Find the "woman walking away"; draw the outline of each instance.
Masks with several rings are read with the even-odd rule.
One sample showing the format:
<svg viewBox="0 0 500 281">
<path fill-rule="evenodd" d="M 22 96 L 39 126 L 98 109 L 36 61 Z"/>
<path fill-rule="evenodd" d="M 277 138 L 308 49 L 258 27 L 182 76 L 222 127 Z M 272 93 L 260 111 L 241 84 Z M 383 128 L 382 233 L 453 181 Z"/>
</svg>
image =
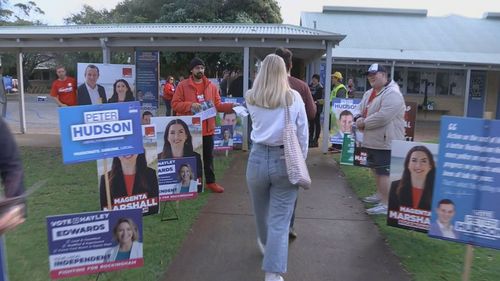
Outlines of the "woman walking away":
<svg viewBox="0 0 500 281">
<path fill-rule="evenodd" d="M 308 131 L 307 118 L 303 101 L 299 93 L 291 89 L 288 83 L 287 73 L 283 59 L 276 55 L 270 54 L 264 60 L 251 90 L 247 92 L 245 99 L 252 119 L 252 129 L 251 138 L 253 145 L 248 162 L 246 178 L 252 201 L 257 228 L 257 242 L 264 257 L 262 268 L 265 273 L 265 281 L 284 281 L 281 275 L 287 271 L 289 226 L 299 186 L 291 184 L 288 178 L 285 162 L 283 143 L 283 132 L 285 125 L 285 113 L 288 106 L 291 121 L 295 124 L 299 141 L 304 158 L 307 154 L 308 142 Z"/>
</svg>

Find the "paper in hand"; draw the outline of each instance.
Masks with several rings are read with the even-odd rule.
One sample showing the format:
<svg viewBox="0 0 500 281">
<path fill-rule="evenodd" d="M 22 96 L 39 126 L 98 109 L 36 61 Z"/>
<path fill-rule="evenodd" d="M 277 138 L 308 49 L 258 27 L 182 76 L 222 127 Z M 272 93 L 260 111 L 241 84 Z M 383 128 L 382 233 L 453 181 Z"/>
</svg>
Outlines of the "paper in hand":
<svg viewBox="0 0 500 281">
<path fill-rule="evenodd" d="M 237 107 L 233 107 L 233 109 L 236 113 L 238 115 L 242 117 L 245 117 L 249 115 L 249 113 L 247 109 L 245 107 L 241 106 L 235 106 Z"/>
</svg>

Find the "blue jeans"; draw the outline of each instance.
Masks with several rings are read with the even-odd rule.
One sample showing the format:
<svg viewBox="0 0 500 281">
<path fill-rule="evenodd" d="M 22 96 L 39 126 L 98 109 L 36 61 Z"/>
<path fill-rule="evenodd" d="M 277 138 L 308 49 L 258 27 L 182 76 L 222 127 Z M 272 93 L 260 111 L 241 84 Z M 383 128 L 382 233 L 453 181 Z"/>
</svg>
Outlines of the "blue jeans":
<svg viewBox="0 0 500 281">
<path fill-rule="evenodd" d="M 265 272 L 283 273 L 287 271 L 288 247 L 289 225 L 298 191 L 298 186 L 291 184 L 287 175 L 283 148 L 276 146 L 275 147 L 254 143 L 251 152 L 249 156 L 246 175 L 247 180 L 247 184 L 252 201 L 257 228 L 257 234 L 262 243 L 265 245 L 265 253 L 262 268 Z"/>
</svg>

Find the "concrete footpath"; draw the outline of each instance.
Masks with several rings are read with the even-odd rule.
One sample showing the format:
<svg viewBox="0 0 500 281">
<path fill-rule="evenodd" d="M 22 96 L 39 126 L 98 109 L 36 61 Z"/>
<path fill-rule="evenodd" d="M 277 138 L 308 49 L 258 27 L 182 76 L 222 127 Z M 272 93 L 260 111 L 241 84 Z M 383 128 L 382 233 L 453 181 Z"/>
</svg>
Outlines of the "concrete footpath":
<svg viewBox="0 0 500 281">
<path fill-rule="evenodd" d="M 338 166 L 330 154 L 324 155 L 317 148 L 311 150 L 307 161 L 313 182 L 312 188 L 306 191 L 300 190 L 295 226 L 299 236 L 290 245 L 289 252 L 288 271 L 284 276 L 285 281 L 368 281 L 399 281 L 410 280 L 410 276 L 402 267 L 398 258 L 394 255 L 381 237 L 371 218 L 365 214 L 363 205 L 346 182 Z M 245 180 L 247 152 L 234 152 L 234 161 L 218 182 L 227 190 L 222 194 L 212 194 L 178 253 L 170 265 L 163 280 L 168 281 L 256 281 L 264 280 L 264 274 L 261 270 L 262 257 L 257 247 L 255 225 Z"/>
</svg>

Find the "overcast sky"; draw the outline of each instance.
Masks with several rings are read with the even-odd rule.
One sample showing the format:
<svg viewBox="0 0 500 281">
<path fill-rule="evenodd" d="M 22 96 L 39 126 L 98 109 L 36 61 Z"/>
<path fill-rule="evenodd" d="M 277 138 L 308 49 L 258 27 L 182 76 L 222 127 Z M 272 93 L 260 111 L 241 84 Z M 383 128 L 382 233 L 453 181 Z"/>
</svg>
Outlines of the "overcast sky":
<svg viewBox="0 0 500 281">
<path fill-rule="evenodd" d="M 471 17 L 480 18 L 484 12 L 500 12 L 500 0 L 394 0 L 296 0 L 277 0 L 281 8 L 281 13 L 285 23 L 299 25 L 300 11 L 306 11 L 321 12 L 323 6 L 351 6 L 366 7 L 399 8 L 427 9 L 430 16 L 442 16 L 452 14 L 456 14 Z M 59 25 L 64 23 L 63 18 L 68 17 L 73 13 L 79 12 L 82 8 L 83 4 L 87 4 L 99 10 L 103 8 L 110 9 L 123 0 L 33 0 L 46 14 L 41 18 L 42 22 L 53 25 Z M 12 3 L 17 1 L 11 0 Z"/>
</svg>

